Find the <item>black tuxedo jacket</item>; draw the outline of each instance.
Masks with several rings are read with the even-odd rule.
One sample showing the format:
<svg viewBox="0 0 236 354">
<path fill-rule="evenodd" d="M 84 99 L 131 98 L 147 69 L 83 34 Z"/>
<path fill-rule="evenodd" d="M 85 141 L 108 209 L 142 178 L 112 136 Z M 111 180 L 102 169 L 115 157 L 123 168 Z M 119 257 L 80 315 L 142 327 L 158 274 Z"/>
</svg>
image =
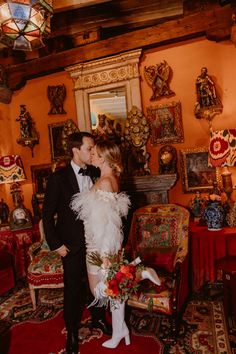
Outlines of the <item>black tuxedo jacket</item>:
<svg viewBox="0 0 236 354">
<path fill-rule="evenodd" d="M 47 184 L 43 206 L 43 223 L 46 240 L 51 250 L 57 249 L 63 245 L 67 246 L 71 253 L 76 253 L 85 247 L 85 242 L 83 221 L 76 219 L 76 217 L 70 206 L 71 199 L 74 194 L 79 192 L 79 188 L 77 180 L 71 164 L 53 173 L 50 177 Z M 99 176 L 99 170 L 92 165 L 87 166 L 86 175 L 89 175 L 93 181 Z M 56 223 L 55 222 L 55 216 L 57 216 Z"/>
</svg>

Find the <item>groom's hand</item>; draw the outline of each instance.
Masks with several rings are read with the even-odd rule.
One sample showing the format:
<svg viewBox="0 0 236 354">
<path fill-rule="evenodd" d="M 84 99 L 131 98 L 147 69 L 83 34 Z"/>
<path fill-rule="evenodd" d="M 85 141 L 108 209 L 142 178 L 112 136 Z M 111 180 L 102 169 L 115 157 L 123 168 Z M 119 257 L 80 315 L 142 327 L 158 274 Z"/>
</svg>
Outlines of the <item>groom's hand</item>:
<svg viewBox="0 0 236 354">
<path fill-rule="evenodd" d="M 64 245 L 61 246 L 61 247 L 56 250 L 58 254 L 62 257 L 65 257 L 69 251 L 69 249 Z"/>
</svg>

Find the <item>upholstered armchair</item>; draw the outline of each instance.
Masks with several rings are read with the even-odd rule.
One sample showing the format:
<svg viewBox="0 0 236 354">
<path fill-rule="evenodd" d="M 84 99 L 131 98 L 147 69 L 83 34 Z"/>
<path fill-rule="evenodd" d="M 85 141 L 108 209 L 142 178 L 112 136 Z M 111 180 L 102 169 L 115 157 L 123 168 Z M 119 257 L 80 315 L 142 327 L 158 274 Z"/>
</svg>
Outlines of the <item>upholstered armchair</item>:
<svg viewBox="0 0 236 354">
<path fill-rule="evenodd" d="M 189 284 L 188 271 L 189 267 L 188 260 L 189 212 L 183 207 L 172 204 L 161 204 L 159 205 L 149 205 L 138 209 L 134 212 L 127 247 L 127 251 L 133 259 L 139 256 L 145 266 L 151 267 L 155 269 L 160 277 L 161 281 L 161 286 L 157 286 L 147 279 L 142 281 L 137 293 L 132 296 L 128 301 L 128 305 L 137 308 L 150 310 L 171 316 L 172 328 L 173 334 L 176 334 L 179 328 L 179 321 L 189 290 Z"/>
<path fill-rule="evenodd" d="M 42 288 L 59 288 L 64 287 L 63 274 L 63 270 L 61 258 L 58 253 L 54 251 L 50 251 L 45 239 L 43 228 L 42 220 L 40 220 L 39 225 L 40 237 L 40 241 L 35 243 L 30 246 L 29 251 L 30 258 L 31 262 L 28 268 L 28 274 L 27 276 L 33 308 L 34 310 L 36 307 L 36 290 Z"/>
</svg>

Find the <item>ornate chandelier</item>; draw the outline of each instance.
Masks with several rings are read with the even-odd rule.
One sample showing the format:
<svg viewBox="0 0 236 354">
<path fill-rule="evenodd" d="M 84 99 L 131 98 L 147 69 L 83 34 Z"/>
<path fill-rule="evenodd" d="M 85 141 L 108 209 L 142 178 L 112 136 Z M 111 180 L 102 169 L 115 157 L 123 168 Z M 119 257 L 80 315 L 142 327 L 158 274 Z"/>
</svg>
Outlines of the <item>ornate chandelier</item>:
<svg viewBox="0 0 236 354">
<path fill-rule="evenodd" d="M 50 34 L 50 19 L 53 13 L 52 0 L 0 0 L 0 42 L 16 50 L 31 51 L 44 46 L 43 38 Z"/>
</svg>

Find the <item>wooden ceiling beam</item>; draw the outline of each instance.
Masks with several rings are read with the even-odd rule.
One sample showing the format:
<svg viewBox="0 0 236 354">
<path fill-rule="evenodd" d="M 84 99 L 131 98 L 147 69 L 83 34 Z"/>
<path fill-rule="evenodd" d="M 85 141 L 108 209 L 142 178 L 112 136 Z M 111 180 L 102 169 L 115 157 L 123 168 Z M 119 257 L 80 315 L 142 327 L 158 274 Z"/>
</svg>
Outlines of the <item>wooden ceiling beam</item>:
<svg viewBox="0 0 236 354">
<path fill-rule="evenodd" d="M 210 31 L 221 29 L 224 31 L 231 28 L 232 20 L 232 10 L 230 6 L 218 7 L 213 10 L 205 11 L 200 11 L 193 14 L 177 20 L 172 20 L 161 24 L 127 33 L 123 35 L 92 43 L 62 52 L 53 54 L 24 63 L 7 67 L 8 83 L 9 87 L 14 90 L 20 87 L 26 80 L 61 70 L 68 66 L 104 57 L 139 48 L 146 48 L 154 45 L 159 46 L 164 44 L 176 42 L 185 39 L 203 35 Z"/>
</svg>

